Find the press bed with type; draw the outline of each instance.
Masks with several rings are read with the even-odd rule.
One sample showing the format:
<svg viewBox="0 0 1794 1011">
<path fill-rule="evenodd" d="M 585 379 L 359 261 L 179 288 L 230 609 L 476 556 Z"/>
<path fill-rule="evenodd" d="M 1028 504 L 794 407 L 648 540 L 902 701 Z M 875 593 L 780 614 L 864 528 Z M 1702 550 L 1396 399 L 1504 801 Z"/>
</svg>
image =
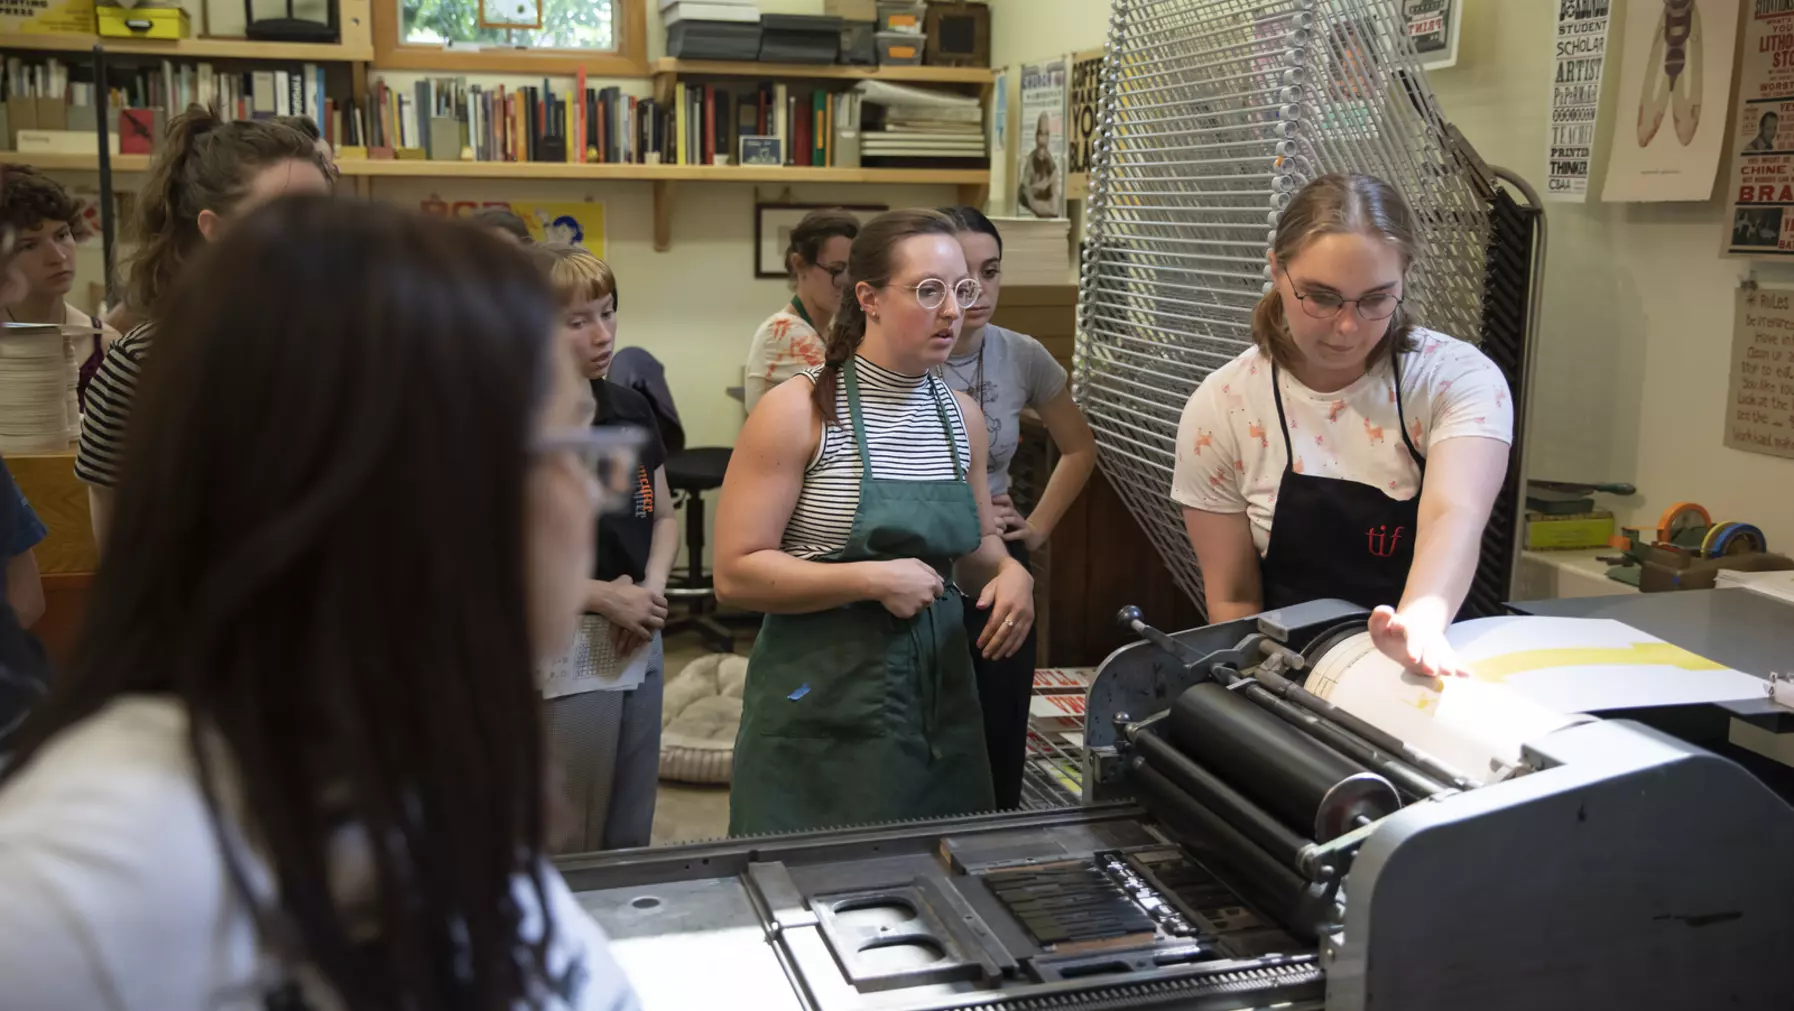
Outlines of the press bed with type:
<svg viewBox="0 0 1794 1011">
<path fill-rule="evenodd" d="M 1429 731 L 1430 753 L 1379 725 L 1400 723 L 1390 707 L 1363 704 L 1400 688 L 1371 680 L 1362 608 L 1327 600 L 1166 636 L 1123 612 L 1142 639 L 1104 661 L 1089 692 L 1084 808 L 874 826 L 570 859 L 562 867 L 582 902 L 605 926 L 650 1011 L 704 1007 L 907 1011 L 1138 1008 L 1512 1009 L 1787 1008 L 1794 999 L 1781 964 L 1794 930 L 1794 810 L 1737 765 L 1632 721 L 1559 715 L 1523 702 L 1500 702 L 1488 725 Z"/>
</svg>

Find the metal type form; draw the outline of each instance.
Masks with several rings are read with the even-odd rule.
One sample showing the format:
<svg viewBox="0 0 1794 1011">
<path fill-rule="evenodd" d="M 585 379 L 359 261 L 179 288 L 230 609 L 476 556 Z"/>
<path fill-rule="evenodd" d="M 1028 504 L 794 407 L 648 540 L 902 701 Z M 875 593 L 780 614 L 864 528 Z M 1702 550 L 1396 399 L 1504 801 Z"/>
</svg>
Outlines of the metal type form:
<svg viewBox="0 0 1794 1011">
<path fill-rule="evenodd" d="M 1201 582 L 1178 507 L 1170 499 L 1176 429 L 1186 400 L 1204 376 L 1249 347 L 1251 313 L 1269 283 L 1265 257 L 1278 216 L 1302 185 L 1329 172 L 1363 172 L 1386 179 L 1407 196 L 1421 227 L 1425 252 L 1408 273 L 1407 304 L 1414 319 L 1431 328 L 1479 344 L 1484 333 L 1494 176 L 1441 118 L 1394 0 L 1114 0 L 1081 278 L 1074 390 L 1097 435 L 1103 466 L 1183 589 L 1200 602 Z"/>
</svg>

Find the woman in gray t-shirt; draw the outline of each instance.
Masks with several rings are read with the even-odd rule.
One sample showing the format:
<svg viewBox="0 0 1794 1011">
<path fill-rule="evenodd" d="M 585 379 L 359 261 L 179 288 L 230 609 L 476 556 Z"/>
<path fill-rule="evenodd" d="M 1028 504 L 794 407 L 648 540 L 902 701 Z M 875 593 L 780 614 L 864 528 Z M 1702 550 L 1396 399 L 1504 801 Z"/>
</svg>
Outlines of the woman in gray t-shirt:
<svg viewBox="0 0 1794 1011">
<path fill-rule="evenodd" d="M 989 323 L 998 303 L 1001 281 L 1002 240 L 996 226 L 981 212 L 968 206 L 941 209 L 956 222 L 969 269 L 984 290 L 978 302 L 966 310 L 961 335 L 941 373 L 948 385 L 973 397 L 982 407 L 989 433 L 988 475 L 996 523 L 1013 556 L 1027 565 L 1029 552 L 1042 546 L 1083 489 L 1097 462 L 1094 435 L 1072 398 L 1065 371 L 1037 339 Z M 973 653 L 999 809 L 1019 806 L 1036 651 L 1032 629 L 1023 648 L 1007 659 L 993 662 Z M 1009 468 L 1018 446 L 1021 413 L 1030 407 L 1038 414 L 1062 455 L 1032 512 L 1021 516 L 1009 494 Z M 977 642 L 988 615 L 974 607 L 965 608 L 970 641 Z"/>
</svg>

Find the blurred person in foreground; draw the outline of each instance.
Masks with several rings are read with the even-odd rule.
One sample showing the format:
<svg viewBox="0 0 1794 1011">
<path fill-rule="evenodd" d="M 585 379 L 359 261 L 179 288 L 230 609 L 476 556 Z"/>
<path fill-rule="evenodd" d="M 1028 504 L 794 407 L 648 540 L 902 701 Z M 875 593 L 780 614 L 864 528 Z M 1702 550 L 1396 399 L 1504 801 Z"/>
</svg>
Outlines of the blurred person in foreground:
<svg viewBox="0 0 1794 1011">
<path fill-rule="evenodd" d="M 107 558 L 96 579 L 78 660 L 31 719 L 0 782 L 0 1006 L 13 1007 L 622 1009 L 639 1007 L 598 929 L 545 858 L 544 745 L 533 664 L 565 645 L 581 607 L 600 492 L 593 470 L 606 436 L 587 427 L 588 395 L 561 343 L 548 286 L 525 259 L 476 229 L 383 206 L 306 197 L 282 199 L 239 221 L 173 287 L 143 380 Z"/>
</svg>

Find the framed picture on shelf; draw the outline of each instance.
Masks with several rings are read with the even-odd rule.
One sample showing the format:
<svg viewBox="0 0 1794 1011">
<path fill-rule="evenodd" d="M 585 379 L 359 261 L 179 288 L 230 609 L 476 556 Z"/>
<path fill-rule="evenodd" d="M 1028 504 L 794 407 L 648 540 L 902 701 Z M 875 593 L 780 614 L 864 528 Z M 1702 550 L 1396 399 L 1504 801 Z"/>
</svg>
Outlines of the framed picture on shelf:
<svg viewBox="0 0 1794 1011">
<path fill-rule="evenodd" d="M 779 167 L 783 165 L 783 150 L 781 138 L 774 136 L 745 136 L 740 138 L 740 153 L 739 164 L 744 166 Z"/>
<path fill-rule="evenodd" d="M 885 205 L 804 204 L 784 203 L 756 203 L 755 208 L 755 277 L 760 279 L 783 278 L 788 276 L 785 257 L 790 243 L 790 233 L 809 212 L 819 209 L 835 209 L 847 211 L 864 222 L 887 210 Z"/>
</svg>

